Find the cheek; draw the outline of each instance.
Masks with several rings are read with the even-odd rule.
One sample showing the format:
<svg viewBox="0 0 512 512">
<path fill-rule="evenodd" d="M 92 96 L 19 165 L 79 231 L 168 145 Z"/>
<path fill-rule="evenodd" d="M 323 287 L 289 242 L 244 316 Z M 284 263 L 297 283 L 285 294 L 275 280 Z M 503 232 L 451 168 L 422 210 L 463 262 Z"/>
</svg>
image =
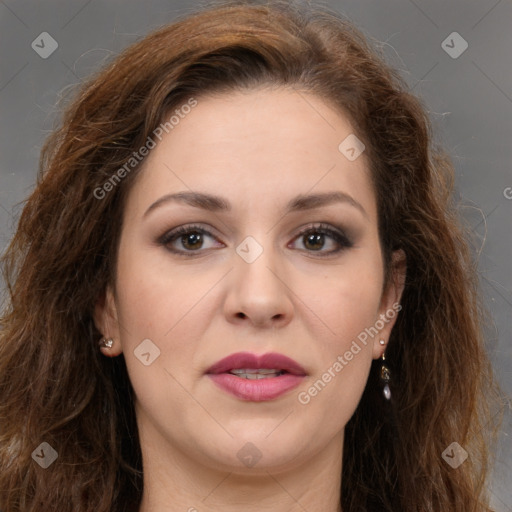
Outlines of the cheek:
<svg viewBox="0 0 512 512">
<path fill-rule="evenodd" d="M 130 343 L 136 342 L 136 338 L 149 337 L 161 343 L 168 342 L 176 330 L 191 317 L 197 316 L 198 307 L 208 291 L 219 278 L 219 272 L 195 272 L 192 267 L 176 269 L 169 265 L 169 258 L 164 251 L 142 250 L 141 245 L 127 241 L 125 246 L 121 245 L 122 252 L 118 262 L 118 283 L 119 297 L 118 318 L 121 325 L 127 327 L 123 337 Z"/>
<path fill-rule="evenodd" d="M 186 386 L 201 337 L 208 325 L 208 291 L 215 286 L 222 274 L 218 269 L 198 273 L 191 267 L 179 272 L 171 271 L 165 256 L 160 254 L 153 258 L 133 244 L 121 245 L 117 279 L 117 309 L 121 340 L 128 371 L 135 392 L 145 407 L 159 407 L 158 400 L 169 401 L 170 396 L 161 396 L 168 389 L 174 389 L 177 394 L 181 394 L 179 382 Z"/>
<path fill-rule="evenodd" d="M 314 295 L 309 294 L 311 309 L 319 312 L 320 322 L 315 322 L 318 327 L 316 335 L 312 332 L 318 357 L 317 371 L 299 391 L 297 398 L 307 416 L 320 418 L 327 431 L 335 432 L 347 423 L 355 410 L 365 388 L 373 356 L 373 343 L 378 339 L 373 328 L 379 318 L 378 314 L 381 296 L 382 278 L 378 260 L 374 258 L 367 262 L 362 257 L 339 272 L 337 279 L 324 279 Z M 310 325 L 315 321 L 311 315 Z"/>
<path fill-rule="evenodd" d="M 303 297 L 307 297 L 306 301 L 311 310 L 317 312 L 319 319 L 324 325 L 324 344 L 332 354 L 332 350 L 344 350 L 362 332 L 374 325 L 378 317 L 378 312 L 380 307 L 383 275 L 379 260 L 371 254 L 368 258 L 365 254 L 357 254 L 346 261 L 344 265 L 321 280 L 317 280 L 314 289 L 306 279 L 299 294 Z"/>
</svg>

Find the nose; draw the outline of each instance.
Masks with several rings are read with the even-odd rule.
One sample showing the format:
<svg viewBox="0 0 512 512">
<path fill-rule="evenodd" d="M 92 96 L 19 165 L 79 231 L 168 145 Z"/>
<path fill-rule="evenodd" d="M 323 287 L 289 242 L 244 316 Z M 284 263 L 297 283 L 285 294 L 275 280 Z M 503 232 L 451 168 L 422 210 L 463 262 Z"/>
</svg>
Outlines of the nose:
<svg viewBox="0 0 512 512">
<path fill-rule="evenodd" d="M 236 253 L 233 255 L 235 268 L 229 274 L 228 291 L 224 306 L 225 315 L 229 322 L 237 324 L 245 324 L 260 328 L 282 328 L 291 321 L 293 314 L 292 292 L 284 277 L 282 262 L 278 261 L 278 257 L 272 249 L 264 248 L 262 253 L 256 260 L 249 263 Z"/>
</svg>

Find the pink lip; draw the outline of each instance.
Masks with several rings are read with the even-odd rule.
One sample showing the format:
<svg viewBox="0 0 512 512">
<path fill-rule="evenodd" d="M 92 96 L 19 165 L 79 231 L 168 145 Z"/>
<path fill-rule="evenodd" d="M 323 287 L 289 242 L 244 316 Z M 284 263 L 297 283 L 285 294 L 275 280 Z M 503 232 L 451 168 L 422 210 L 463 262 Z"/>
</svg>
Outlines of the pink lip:
<svg viewBox="0 0 512 512">
<path fill-rule="evenodd" d="M 210 367 L 206 372 L 216 385 L 225 391 L 243 400 L 254 401 L 263 401 L 275 399 L 290 390 L 298 386 L 306 375 L 305 370 L 295 361 L 286 356 L 276 353 L 268 353 L 259 356 L 248 352 L 240 352 L 231 355 L 219 361 Z M 254 380 L 245 379 L 229 373 L 232 369 L 263 369 L 261 368 L 275 369 L 287 372 L 282 375 L 270 378 Z"/>
</svg>

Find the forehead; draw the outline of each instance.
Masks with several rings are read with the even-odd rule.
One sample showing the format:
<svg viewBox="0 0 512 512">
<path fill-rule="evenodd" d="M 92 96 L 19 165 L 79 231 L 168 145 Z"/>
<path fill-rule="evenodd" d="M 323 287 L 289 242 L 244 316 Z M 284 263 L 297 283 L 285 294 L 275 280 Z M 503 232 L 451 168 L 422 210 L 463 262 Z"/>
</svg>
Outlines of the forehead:
<svg viewBox="0 0 512 512">
<path fill-rule="evenodd" d="M 347 158 L 345 141 L 357 136 L 348 118 L 314 95 L 285 88 L 265 89 L 197 97 L 195 107 L 181 110 L 179 104 L 167 117 L 173 116 L 172 129 L 163 132 L 162 138 L 150 152 L 129 198 L 132 207 L 140 209 L 163 194 L 176 191 L 194 190 L 228 196 L 233 206 L 263 208 L 281 205 L 295 195 L 338 190 L 356 196 L 371 216 L 375 216 L 375 201 L 370 178 L 368 162 L 364 152 L 356 159 Z"/>
</svg>

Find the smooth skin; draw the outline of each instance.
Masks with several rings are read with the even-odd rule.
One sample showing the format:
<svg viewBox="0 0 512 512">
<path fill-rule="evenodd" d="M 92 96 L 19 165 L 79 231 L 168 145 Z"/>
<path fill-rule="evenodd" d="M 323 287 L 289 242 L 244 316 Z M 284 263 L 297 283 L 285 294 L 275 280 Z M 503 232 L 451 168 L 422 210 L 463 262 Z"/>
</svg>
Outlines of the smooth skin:
<svg viewBox="0 0 512 512">
<path fill-rule="evenodd" d="M 384 270 L 378 234 L 377 209 L 366 153 L 351 162 L 337 148 L 354 131 L 347 117 L 316 96 L 281 87 L 198 97 L 196 106 L 152 149 L 127 199 L 119 247 L 115 289 L 108 288 L 96 305 L 95 323 L 103 334 L 116 340 L 112 349 L 101 348 L 106 357 L 123 353 L 136 397 L 135 405 L 144 465 L 144 493 L 140 512 L 287 511 L 340 512 L 339 496 L 344 429 L 362 396 L 372 361 L 383 354 L 394 320 L 387 321 L 383 329 L 364 346 L 306 405 L 297 400 L 299 392 L 309 389 L 352 345 L 359 333 L 372 326 L 400 300 L 405 267 L 403 253 L 395 253 L 394 277 L 384 290 Z M 251 402 L 238 399 L 215 386 L 205 372 L 216 361 L 238 351 L 279 352 L 297 360 L 308 372 L 301 386 L 271 401 Z M 179 201 L 164 200 L 149 208 L 165 195 L 191 191 L 221 197 L 231 209 L 211 211 Z M 345 195 L 342 201 L 286 212 L 287 203 L 297 197 L 334 192 Z M 264 251 L 250 264 L 235 249 L 250 235 Z M 149 338 L 161 354 L 146 366 L 136 355 L 136 347 Z M 243 447 L 261 458 L 251 468 L 237 455 Z M 341 242 L 317 229 L 319 222 L 342 234 Z M 195 225 L 186 235 L 164 237 L 177 227 Z M 197 234 L 198 225 L 210 234 Z"/>
</svg>

